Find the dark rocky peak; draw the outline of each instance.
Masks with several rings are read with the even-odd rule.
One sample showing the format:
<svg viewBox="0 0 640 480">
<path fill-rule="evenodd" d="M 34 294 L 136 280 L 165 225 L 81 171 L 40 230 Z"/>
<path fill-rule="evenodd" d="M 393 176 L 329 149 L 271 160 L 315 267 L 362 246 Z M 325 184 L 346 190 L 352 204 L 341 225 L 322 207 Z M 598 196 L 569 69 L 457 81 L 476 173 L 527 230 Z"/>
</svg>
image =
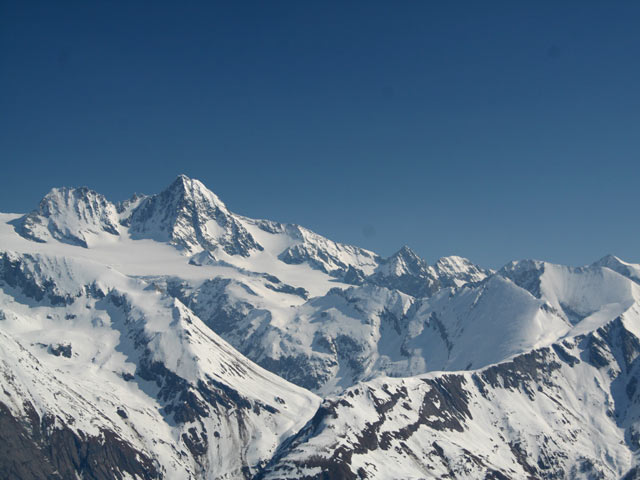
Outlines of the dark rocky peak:
<svg viewBox="0 0 640 480">
<path fill-rule="evenodd" d="M 220 248 L 231 255 L 249 256 L 252 250 L 261 250 L 263 249 L 244 227 L 238 217 L 231 213 L 220 199 L 200 182 L 181 174 L 170 186 L 161 193 L 144 198 L 133 211 L 128 221 L 132 238 L 150 238 L 160 241 L 167 241 L 180 248 L 192 253 L 202 250 L 213 250 Z"/>
<path fill-rule="evenodd" d="M 440 286 L 435 270 L 430 266 L 412 250 L 408 246 L 404 246 L 400 250 L 390 257 L 381 261 L 375 272 L 367 280 L 376 285 L 398 290 L 415 297 L 423 297 L 430 296 L 441 287 Z"/>
<path fill-rule="evenodd" d="M 342 281 L 351 269 L 355 269 L 362 274 L 366 271 L 370 273 L 377 267 L 379 259 L 376 254 L 365 249 L 332 241 L 301 226 L 294 224 L 280 224 L 263 220 L 256 223 L 262 230 L 275 234 L 285 234 L 295 243 L 279 253 L 278 258 L 285 263 L 295 265 L 305 263 L 314 269 L 322 271 Z"/>
<path fill-rule="evenodd" d="M 174 181 L 161 195 L 174 197 L 178 201 L 196 204 L 200 202 L 214 206 L 220 210 L 228 213 L 227 209 L 223 202 L 199 180 L 190 178 L 181 173 Z"/>
<path fill-rule="evenodd" d="M 541 298 L 540 283 L 540 278 L 545 270 L 545 262 L 534 260 L 522 260 L 510 262 L 500 269 L 497 273 L 502 276 L 509 279 L 522 288 L 528 291 L 537 298 Z"/>
<path fill-rule="evenodd" d="M 120 217 L 120 223 L 123 225 L 128 226 L 131 215 L 133 211 L 147 196 L 143 194 L 138 193 L 134 193 L 129 199 L 123 201 L 116 204 L 116 209 Z"/>
<path fill-rule="evenodd" d="M 617 265 L 624 264 L 627 262 L 624 262 L 618 257 L 612 254 L 607 254 L 600 259 L 593 263 L 594 266 L 598 266 Z"/>
<path fill-rule="evenodd" d="M 186 210 L 191 213 L 202 212 L 214 212 L 218 215 L 229 215 L 229 212 L 223 202 L 201 182 L 183 175 L 179 175 L 166 189 L 158 194 L 149 197 L 149 200 L 153 200 L 171 208 L 167 213 L 169 215 L 178 213 L 182 210 Z"/>
<path fill-rule="evenodd" d="M 394 273 L 397 275 L 409 274 L 410 275 L 433 275 L 433 269 L 409 247 L 405 245 L 403 247 L 390 257 L 381 262 L 382 270 L 389 274 Z"/>
<path fill-rule="evenodd" d="M 409 261 L 425 263 L 421 257 L 407 245 L 403 245 L 397 252 L 389 258 L 402 258 Z"/>
<path fill-rule="evenodd" d="M 87 281 L 84 285 L 73 271 L 73 263 L 61 257 L 50 257 L 37 254 L 20 254 L 13 252 L 0 252 L 0 287 L 5 289 L 10 288 L 19 300 L 27 305 L 35 303 L 62 307 L 73 304 L 77 298 L 85 297 L 102 298 L 105 293 L 95 281 Z"/>
</svg>

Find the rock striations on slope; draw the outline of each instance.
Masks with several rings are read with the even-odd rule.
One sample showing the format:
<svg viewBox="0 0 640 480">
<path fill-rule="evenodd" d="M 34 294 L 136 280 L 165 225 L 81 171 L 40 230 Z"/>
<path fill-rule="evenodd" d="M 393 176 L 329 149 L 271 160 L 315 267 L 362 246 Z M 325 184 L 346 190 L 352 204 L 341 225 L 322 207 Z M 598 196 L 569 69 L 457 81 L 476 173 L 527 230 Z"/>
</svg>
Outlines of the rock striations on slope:
<svg viewBox="0 0 640 480">
<path fill-rule="evenodd" d="M 609 255 L 589 266 L 575 268 L 531 260 L 512 262 L 496 272 L 480 268 L 462 257 L 443 257 L 431 266 L 406 246 L 387 259 L 361 248 L 335 242 L 297 225 L 248 218 L 234 213 L 200 182 L 181 175 L 165 191 L 116 204 L 87 188 L 54 188 L 36 209 L 27 215 L 0 215 L 0 477 L 25 479 L 108 478 L 220 479 L 253 478 L 446 478 L 485 479 L 640 478 L 640 401 L 638 385 L 640 345 L 640 267 Z"/>
<path fill-rule="evenodd" d="M 115 235 L 119 234 L 118 226 L 119 222 L 118 214 L 115 206 L 102 195 L 85 187 L 77 188 L 63 188 L 53 188 L 42 200 L 38 208 L 15 222 L 17 230 L 23 237 L 40 242 L 44 242 L 54 239 L 58 241 L 87 248 L 91 238 L 104 233 Z"/>
</svg>

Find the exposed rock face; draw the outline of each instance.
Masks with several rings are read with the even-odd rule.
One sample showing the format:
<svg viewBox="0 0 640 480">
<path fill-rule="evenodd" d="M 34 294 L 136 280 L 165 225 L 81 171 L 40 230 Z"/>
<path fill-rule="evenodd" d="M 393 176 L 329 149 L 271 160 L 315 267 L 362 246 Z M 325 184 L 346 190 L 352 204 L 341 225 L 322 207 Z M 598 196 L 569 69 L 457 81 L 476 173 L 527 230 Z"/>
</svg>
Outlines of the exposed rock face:
<svg viewBox="0 0 640 480">
<path fill-rule="evenodd" d="M 441 288 L 452 287 L 460 287 L 466 284 L 473 283 L 477 283 L 488 277 L 492 272 L 481 268 L 465 258 L 457 256 L 441 257 L 433 266 Z"/>
<path fill-rule="evenodd" d="M 280 226 L 280 230 L 302 240 L 280 253 L 279 258 L 287 264 L 306 264 L 352 285 L 362 285 L 367 283 L 399 291 L 415 297 L 429 297 L 442 288 L 452 287 L 457 288 L 469 283 L 479 282 L 486 278 L 490 272 L 483 270 L 462 257 L 442 257 L 434 266 L 430 266 L 406 245 L 389 258 L 383 259 L 372 253 L 365 250 L 328 241 L 306 230 L 296 226 Z M 272 224 L 264 223 L 262 228 L 277 228 Z"/>
<path fill-rule="evenodd" d="M 74 302 L 75 297 L 82 295 L 83 287 L 78 288 L 71 292 L 61 288 L 58 282 L 46 273 L 47 267 L 56 267 L 60 264 L 57 260 L 35 255 L 19 255 L 12 252 L 0 252 L 0 285 L 5 285 L 38 302 L 46 301 L 53 305 L 68 305 Z M 68 272 L 63 269 L 58 269 L 58 275 L 68 278 Z"/>
<path fill-rule="evenodd" d="M 85 187 L 77 188 L 64 188 L 53 188 L 42 200 L 38 209 L 24 216 L 15 223 L 17 232 L 26 238 L 39 242 L 45 242 L 52 239 L 65 243 L 87 247 L 92 235 L 97 235 L 104 233 L 119 235 L 118 226 L 118 213 L 115 206 L 103 196 Z"/>
<path fill-rule="evenodd" d="M 540 282 L 540 278 L 546 268 L 544 262 L 532 260 L 525 260 L 523 261 L 513 261 L 504 266 L 498 273 L 503 276 L 511 280 L 520 287 L 528 291 L 537 298 L 541 298 Z"/>
<path fill-rule="evenodd" d="M 631 279 L 637 283 L 640 283 L 640 269 L 638 265 L 628 263 L 613 255 L 607 255 L 593 264 L 593 266 L 600 267 L 606 267 L 626 277 Z"/>
<path fill-rule="evenodd" d="M 163 192 L 143 199 L 133 211 L 128 221 L 132 238 L 149 238 L 160 241 L 167 241 L 189 252 L 196 252 L 203 249 L 214 250 L 219 247 L 230 255 L 249 256 L 252 250 L 262 250 L 262 248 L 246 230 L 234 215 L 230 213 L 217 196 L 210 191 L 200 182 L 181 175 Z"/>
<path fill-rule="evenodd" d="M 334 242 L 301 227 L 237 216 L 199 182 L 180 176 L 164 193 L 135 197 L 114 206 L 89 189 L 56 189 L 44 199 L 40 209 L 26 216 L 0 215 L 0 478 L 176 478 L 228 480 L 258 478 L 372 478 L 551 479 L 638 478 L 640 444 L 640 267 L 609 256 L 589 266 L 576 268 L 529 260 L 513 262 L 497 272 L 481 269 L 462 257 L 443 257 L 431 266 L 406 246 L 386 260 L 366 250 Z"/>
<path fill-rule="evenodd" d="M 324 295 L 307 299 L 304 303 L 289 306 L 285 315 L 278 305 L 265 304 L 261 286 L 275 292 L 295 294 L 291 289 L 274 282 L 277 278 L 246 272 L 251 277 L 242 282 L 220 277 L 195 285 L 183 281 L 178 288 L 162 287 L 195 311 L 211 327 L 242 353 L 265 368 L 298 385 L 323 395 L 335 393 L 358 382 L 384 375 L 402 377 L 437 370 L 451 371 L 483 367 L 528 350 L 551 338 L 559 338 L 590 315 L 617 315 L 634 302 L 629 286 L 634 284 L 614 273 L 601 276 L 598 269 L 562 269 L 547 265 L 548 278 L 544 277 L 545 293 L 538 298 L 499 273 L 477 282 L 466 283 L 459 287 L 442 288 L 429 297 L 414 298 L 399 291 L 365 283 L 359 286 L 331 289 Z M 542 272 L 534 263 L 528 272 L 522 267 L 523 275 L 530 275 L 539 286 Z M 482 347 L 478 348 L 478 338 L 482 338 Z M 608 285 L 616 286 L 607 292 Z"/>
<path fill-rule="evenodd" d="M 96 270 L 94 263 L 77 260 L 64 262 L 44 256 L 26 257 L 14 254 L 9 269 L 3 270 L 0 285 L 0 385 L 0 408 L 1 438 L 0 473 L 1 478 L 167 478 L 248 478 L 269 459 L 282 435 L 289 430 L 297 430 L 314 412 L 318 402 L 315 396 L 258 367 L 234 350 L 179 301 L 151 287 L 147 282 L 124 277 L 105 268 Z M 50 291 L 62 298 L 71 298 L 71 302 L 51 303 Z M 101 286 L 78 283 L 95 274 Z"/>
<path fill-rule="evenodd" d="M 368 283 L 391 289 L 397 290 L 417 298 L 429 297 L 442 288 L 459 288 L 466 284 L 479 282 L 485 279 L 491 272 L 480 268 L 465 258 L 454 256 L 440 258 L 433 267 L 429 265 L 406 245 L 389 258 L 379 260 L 378 264 L 374 272 L 367 276 L 362 272 L 355 269 L 348 271 L 343 278 L 346 282 L 358 285 Z"/>
<path fill-rule="evenodd" d="M 229 335 L 238 329 L 240 323 L 255 308 L 251 303 L 238 299 L 227 290 L 233 288 L 243 289 L 248 295 L 257 296 L 247 286 L 235 281 L 218 277 L 204 281 L 195 291 L 189 284 L 174 280 L 167 283 L 168 293 L 178 298 L 187 305 L 214 331 L 222 335 Z"/>
<path fill-rule="evenodd" d="M 105 430 L 94 436 L 72 430 L 59 419 L 46 414 L 41 419 L 31 403 L 25 403 L 26 416 L 16 418 L 5 404 L 0 403 L 0 476 L 7 479 L 12 478 L 23 480 L 49 479 L 90 478 L 98 480 L 105 480 L 130 478 L 153 479 L 163 478 L 155 463 L 146 453 L 137 450 L 111 430 Z"/>
<path fill-rule="evenodd" d="M 294 437 L 284 444 L 258 478 L 300 479 L 341 478 L 441 478 L 548 479 L 635 478 L 637 469 L 630 460 L 631 452 L 638 451 L 639 399 L 635 387 L 639 374 L 640 341 L 620 319 L 581 340 L 576 339 L 518 356 L 512 360 L 472 373 L 439 374 L 412 379 L 383 379 L 352 387 L 339 396 L 325 400 L 313 419 Z M 584 379 L 580 386 L 573 383 L 575 378 Z M 608 442 L 593 441 L 607 436 Z"/>
<path fill-rule="evenodd" d="M 354 268 L 359 271 L 371 271 L 375 266 L 379 258 L 376 254 L 364 249 L 331 241 L 304 228 L 297 225 L 283 224 L 278 224 L 274 222 L 260 221 L 259 227 L 268 232 L 285 234 L 296 243 L 279 253 L 278 258 L 287 264 L 296 265 L 305 263 L 314 268 L 337 278 L 343 278 L 349 270 Z"/>
<path fill-rule="evenodd" d="M 405 316 L 413 300 L 405 294 L 370 285 L 344 290 L 337 288 L 320 297 L 311 298 L 292 311 L 295 316 L 286 326 L 280 323 L 277 313 L 261 307 L 260 296 L 247 285 L 228 279 L 216 278 L 204 282 L 196 289 L 185 283 L 168 281 L 166 289 L 196 312 L 208 326 L 221 335 L 242 353 L 263 367 L 298 385 L 316 392 L 334 392 L 375 375 L 382 370 L 391 375 L 403 375 L 410 371 L 407 358 L 402 356 L 400 344 L 392 347 L 386 345 L 396 343 L 399 336 L 407 334 L 407 320 Z M 263 285 L 268 289 L 282 293 L 288 289 L 285 284 L 274 282 L 278 278 L 269 278 Z M 302 292 L 287 292 L 302 298 L 307 298 Z"/>
<path fill-rule="evenodd" d="M 425 297 L 430 296 L 440 288 L 440 283 L 435 269 L 429 265 L 407 246 L 405 246 L 388 259 L 383 260 L 377 268 L 373 275 L 367 278 L 368 282 L 391 289 L 396 289 L 415 297 Z"/>
</svg>

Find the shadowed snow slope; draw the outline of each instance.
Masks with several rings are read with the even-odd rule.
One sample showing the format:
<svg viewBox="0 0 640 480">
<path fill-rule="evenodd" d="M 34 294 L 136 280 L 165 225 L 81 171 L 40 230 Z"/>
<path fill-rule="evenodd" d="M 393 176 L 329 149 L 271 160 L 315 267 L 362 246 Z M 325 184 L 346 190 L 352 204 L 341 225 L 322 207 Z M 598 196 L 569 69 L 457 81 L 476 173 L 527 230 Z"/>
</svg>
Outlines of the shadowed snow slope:
<svg viewBox="0 0 640 480">
<path fill-rule="evenodd" d="M 200 182 L 181 175 L 162 193 L 143 199 L 133 212 L 128 222 L 132 238 L 149 238 L 160 241 L 167 241 L 189 252 L 221 248 L 230 255 L 248 256 L 252 250 L 261 250 L 262 248 L 227 209 L 217 196 L 211 192 Z"/>
<path fill-rule="evenodd" d="M 2 339 L 0 346 L 4 390 L 0 395 L 0 403 L 13 418 L 29 418 L 32 428 L 45 422 L 49 429 L 59 430 L 80 439 L 80 443 L 111 442 L 118 451 L 134 452 L 141 460 L 130 468 L 166 475 L 171 478 L 193 475 L 209 478 L 236 478 L 252 471 L 269 457 L 282 439 L 293 432 L 313 414 L 318 401 L 314 395 L 279 378 L 249 361 L 203 324 L 200 319 L 179 301 L 160 292 L 142 280 L 131 279 L 98 264 L 56 257 L 3 253 L 0 274 L 2 285 Z M 45 450 L 34 437 L 30 446 L 36 451 Z M 127 470 L 121 464 L 114 467 L 120 475 Z M 115 471 L 104 474 L 117 476 Z"/>
<path fill-rule="evenodd" d="M 404 379 L 383 378 L 350 388 L 340 396 L 326 399 L 312 420 L 291 440 L 283 445 L 259 478 L 323 478 L 321 472 L 331 478 L 374 478 L 547 479 L 638 478 L 639 471 L 635 454 L 640 446 L 640 398 L 638 388 L 640 343 L 636 331 L 640 313 L 637 309 L 584 336 L 570 337 L 561 342 L 517 356 L 511 360 L 473 372 L 439 373 Z"/>
<path fill-rule="evenodd" d="M 576 268 L 529 260 L 512 262 L 495 273 L 458 256 L 444 257 L 431 266 L 406 246 L 387 259 L 361 248 L 332 241 L 299 226 L 238 216 L 200 182 L 180 175 L 165 191 L 115 204 L 87 188 L 54 188 L 34 211 L 26 215 L 0 214 L 0 443 L 0 478 L 220 478 L 604 478 L 635 477 L 640 438 L 637 384 L 640 322 L 640 267 L 609 255 L 589 266 Z"/>
<path fill-rule="evenodd" d="M 35 241 L 44 242 L 50 239 L 55 239 L 61 242 L 87 247 L 92 237 L 105 233 L 118 236 L 118 214 L 115 206 L 102 195 L 84 187 L 82 188 L 54 188 L 42 200 L 38 209 L 25 216 L 16 222 L 16 229 L 25 237 Z"/>
</svg>

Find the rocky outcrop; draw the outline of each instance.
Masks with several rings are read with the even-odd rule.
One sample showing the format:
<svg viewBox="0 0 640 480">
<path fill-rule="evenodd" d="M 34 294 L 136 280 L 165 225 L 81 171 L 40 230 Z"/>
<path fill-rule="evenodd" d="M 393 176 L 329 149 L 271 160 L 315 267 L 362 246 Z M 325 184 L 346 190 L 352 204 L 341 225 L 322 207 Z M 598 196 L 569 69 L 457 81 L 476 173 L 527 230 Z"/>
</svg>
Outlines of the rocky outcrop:
<svg viewBox="0 0 640 480">
<path fill-rule="evenodd" d="M 328 472 L 342 479 L 393 478 L 400 471 L 403 478 L 578 479 L 635 477 L 637 471 L 631 455 L 638 450 L 637 380 L 640 373 L 637 362 L 640 342 L 619 319 L 584 338 L 576 338 L 550 348 L 539 349 L 473 373 L 438 374 L 412 379 L 382 379 L 352 387 L 339 396 L 325 400 L 313 418 L 300 432 L 285 443 L 257 477 L 263 479 L 288 478 L 325 479 Z M 580 385 L 573 383 L 573 378 L 584 379 Z M 590 359 L 586 364 L 579 357 Z"/>
<path fill-rule="evenodd" d="M 53 188 L 41 201 L 38 209 L 13 222 L 17 232 L 24 237 L 37 242 L 45 242 L 54 239 L 64 243 L 81 246 L 87 248 L 92 237 L 98 235 L 106 233 L 115 236 L 119 235 L 119 216 L 115 205 L 110 202 L 102 195 L 86 187 L 76 188 Z"/>
<path fill-rule="evenodd" d="M 41 418 L 33 406 L 28 402 L 24 405 L 27 415 L 16 418 L 5 404 L 0 403 L 0 477 L 8 479 L 33 480 L 49 479 L 54 480 L 62 480 L 79 477 L 100 480 L 122 479 L 126 478 L 157 479 L 164 478 L 156 461 L 121 438 L 113 430 L 103 430 L 97 435 L 90 435 L 83 432 L 76 432 L 63 423 L 62 419 L 46 414 Z"/>
<path fill-rule="evenodd" d="M 250 256 L 251 251 L 263 249 L 233 214 L 229 212 L 223 202 L 199 181 L 180 175 L 167 189 L 158 194 L 142 199 L 127 220 L 132 238 L 150 238 L 158 241 L 169 242 L 189 253 L 220 248 L 230 255 Z"/>
</svg>

